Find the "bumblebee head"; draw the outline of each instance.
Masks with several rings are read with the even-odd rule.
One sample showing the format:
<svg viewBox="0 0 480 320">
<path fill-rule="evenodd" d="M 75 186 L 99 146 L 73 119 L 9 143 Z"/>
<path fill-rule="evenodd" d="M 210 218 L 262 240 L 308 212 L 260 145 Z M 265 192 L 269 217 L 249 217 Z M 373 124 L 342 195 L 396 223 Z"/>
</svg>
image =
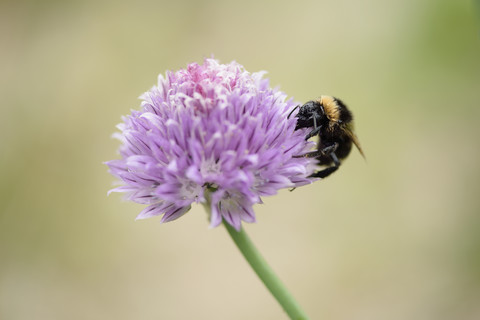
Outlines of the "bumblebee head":
<svg viewBox="0 0 480 320">
<path fill-rule="evenodd" d="M 323 109 L 321 112 L 319 109 L 318 103 L 315 101 L 308 101 L 300 107 L 298 105 L 299 109 L 299 110 L 296 116 L 297 120 L 296 126 L 295 130 L 302 129 L 300 128 L 313 127 L 314 125 L 314 118 L 316 117 L 318 118 L 321 114 L 323 117 Z"/>
</svg>

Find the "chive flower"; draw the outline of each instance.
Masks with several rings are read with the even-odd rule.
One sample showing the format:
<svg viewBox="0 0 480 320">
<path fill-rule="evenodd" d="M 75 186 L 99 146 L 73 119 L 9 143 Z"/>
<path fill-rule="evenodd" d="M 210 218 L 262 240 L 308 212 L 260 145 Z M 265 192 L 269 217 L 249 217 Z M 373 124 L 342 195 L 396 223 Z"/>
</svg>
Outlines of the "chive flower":
<svg viewBox="0 0 480 320">
<path fill-rule="evenodd" d="M 147 206 L 136 218 L 141 219 L 162 215 L 161 222 L 173 221 L 188 212 L 194 202 L 210 205 L 210 225 L 214 227 L 219 225 L 223 220 L 237 230 L 241 230 L 241 222 L 256 222 L 252 206 L 262 202 L 261 197 L 276 194 L 279 189 L 296 187 L 311 183 L 312 179 L 308 177 L 315 170 L 315 159 L 292 157 L 310 151 L 314 143 L 305 141 L 305 129 L 295 130 L 296 118 L 287 116 L 297 104 L 284 93 L 276 88 L 270 88 L 268 79 L 263 78 L 264 72 L 249 73 L 239 63 L 220 64 L 216 59 L 205 59 L 203 65 L 192 63 L 185 69 L 159 76 L 157 85 L 141 96 L 141 108 L 122 118 L 123 122 L 116 127 L 121 131 L 113 135 L 122 142 L 119 149 L 120 159 L 107 162 L 111 174 L 120 179 L 121 185 L 109 192 L 124 192 L 127 199 Z"/>
</svg>

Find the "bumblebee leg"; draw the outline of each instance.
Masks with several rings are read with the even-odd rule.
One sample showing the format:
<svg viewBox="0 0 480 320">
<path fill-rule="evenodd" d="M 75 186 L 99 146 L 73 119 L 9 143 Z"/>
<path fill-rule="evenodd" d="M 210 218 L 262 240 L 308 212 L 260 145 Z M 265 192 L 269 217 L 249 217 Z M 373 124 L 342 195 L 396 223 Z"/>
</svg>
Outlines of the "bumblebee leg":
<svg viewBox="0 0 480 320">
<path fill-rule="evenodd" d="M 304 158 L 302 157 L 310 158 L 314 158 L 320 156 L 326 156 L 334 154 L 334 153 L 338 147 L 338 143 L 334 143 L 334 144 L 324 148 L 324 149 L 316 151 L 309 152 L 304 154 L 300 155 L 293 156 L 293 158 Z M 336 158 L 338 162 L 336 155 L 334 161 L 334 163 Z"/>
<path fill-rule="evenodd" d="M 321 126 L 317 127 L 310 132 L 309 132 L 305 138 L 305 140 L 307 140 L 314 136 L 315 136 L 320 132 L 321 128 Z"/>
<path fill-rule="evenodd" d="M 340 163 L 337 157 L 333 151 L 330 155 L 331 156 L 334 163 L 334 165 L 325 169 L 318 171 L 311 175 L 310 176 L 310 177 L 317 178 L 324 178 L 328 176 L 334 172 L 339 168 L 340 164 Z"/>
<path fill-rule="evenodd" d="M 312 137 L 316 135 L 320 132 L 321 128 L 321 126 L 317 127 L 317 121 L 318 114 L 315 112 L 314 111 L 311 117 L 313 118 L 314 129 L 309 133 L 307 135 L 305 138 L 305 140 L 307 140 Z"/>
<path fill-rule="evenodd" d="M 338 169 L 338 166 L 333 166 L 322 170 L 318 171 L 311 175 L 309 176 L 312 178 L 322 178 L 322 179 L 328 176 L 334 172 Z"/>
<path fill-rule="evenodd" d="M 297 155 L 291 156 L 294 158 L 314 158 L 319 156 L 323 154 L 322 151 L 313 151 L 301 155 Z"/>
</svg>

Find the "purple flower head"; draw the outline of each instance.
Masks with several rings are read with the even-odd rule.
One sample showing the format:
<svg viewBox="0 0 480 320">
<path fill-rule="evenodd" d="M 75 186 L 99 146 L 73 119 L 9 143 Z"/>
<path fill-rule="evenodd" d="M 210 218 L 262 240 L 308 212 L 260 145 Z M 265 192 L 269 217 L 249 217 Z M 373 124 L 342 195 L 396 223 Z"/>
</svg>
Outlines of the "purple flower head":
<svg viewBox="0 0 480 320">
<path fill-rule="evenodd" d="M 111 173 L 122 181 L 122 185 L 110 192 L 125 192 L 128 199 L 148 206 L 138 215 L 137 220 L 164 214 L 161 221 L 165 222 L 177 219 L 188 211 L 193 203 L 211 203 L 211 227 L 217 226 L 224 220 L 239 231 L 242 221 L 255 222 L 255 216 L 251 206 L 262 202 L 260 197 L 276 194 L 278 189 L 301 186 L 311 182 L 309 175 L 314 171 L 315 159 L 291 157 L 311 150 L 312 143 L 305 141 L 305 130 L 295 130 L 295 117 L 286 118 L 296 104 L 291 99 L 286 102 L 286 93 L 270 88 L 268 79 L 262 79 L 264 72 L 250 73 L 237 63 L 219 64 L 215 59 L 205 59 L 203 66 L 193 63 L 185 69 L 159 76 L 158 85 L 141 96 L 141 110 L 123 118 L 124 122 L 118 125 L 119 133 L 114 135 L 123 142 L 119 150 L 122 159 L 107 162 Z"/>
</svg>

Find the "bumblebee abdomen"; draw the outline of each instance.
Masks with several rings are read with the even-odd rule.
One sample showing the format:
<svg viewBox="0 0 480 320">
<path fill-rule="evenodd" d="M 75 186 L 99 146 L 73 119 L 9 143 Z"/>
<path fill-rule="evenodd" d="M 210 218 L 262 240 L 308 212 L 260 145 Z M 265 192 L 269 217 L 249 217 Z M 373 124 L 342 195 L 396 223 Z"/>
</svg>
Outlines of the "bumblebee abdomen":
<svg viewBox="0 0 480 320">
<path fill-rule="evenodd" d="M 328 147 L 337 144 L 337 149 L 334 151 L 338 159 L 343 159 L 347 157 L 351 151 L 352 147 L 352 141 L 347 135 L 343 134 L 320 136 L 320 142 L 319 140 L 318 150 L 323 150 Z M 333 158 L 329 155 L 324 156 L 319 156 L 318 159 L 320 165 L 327 165 L 333 162 Z"/>
<path fill-rule="evenodd" d="M 352 148 L 352 143 L 351 139 L 346 139 L 340 143 L 335 153 L 336 153 L 337 157 L 340 159 L 346 158 L 349 154 Z"/>
</svg>

